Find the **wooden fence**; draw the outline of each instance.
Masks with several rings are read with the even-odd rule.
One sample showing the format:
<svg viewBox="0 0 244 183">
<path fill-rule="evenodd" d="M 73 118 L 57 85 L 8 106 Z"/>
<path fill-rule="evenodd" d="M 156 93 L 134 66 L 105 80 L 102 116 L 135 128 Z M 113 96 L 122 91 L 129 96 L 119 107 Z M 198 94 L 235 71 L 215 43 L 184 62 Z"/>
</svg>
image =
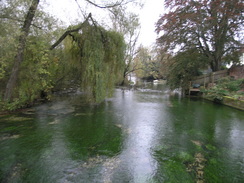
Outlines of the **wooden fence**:
<svg viewBox="0 0 244 183">
<path fill-rule="evenodd" d="M 190 82 L 193 84 L 197 84 L 204 85 L 204 86 L 209 83 L 213 83 L 222 78 L 228 76 L 228 70 L 222 70 L 220 71 L 214 72 L 200 76 L 194 77 L 192 81 Z"/>
<path fill-rule="evenodd" d="M 190 92 L 187 94 L 191 95 L 191 92 L 198 92 L 196 93 L 200 92 L 200 88 L 198 87 L 196 88 L 192 86 L 196 85 L 200 85 L 204 86 L 205 89 L 206 85 L 210 86 L 214 84 L 213 83 L 224 77 L 228 76 L 228 70 L 222 70 L 220 71 L 214 72 L 200 76 L 196 77 L 195 76 L 191 82 L 190 80 L 188 92 Z"/>
</svg>

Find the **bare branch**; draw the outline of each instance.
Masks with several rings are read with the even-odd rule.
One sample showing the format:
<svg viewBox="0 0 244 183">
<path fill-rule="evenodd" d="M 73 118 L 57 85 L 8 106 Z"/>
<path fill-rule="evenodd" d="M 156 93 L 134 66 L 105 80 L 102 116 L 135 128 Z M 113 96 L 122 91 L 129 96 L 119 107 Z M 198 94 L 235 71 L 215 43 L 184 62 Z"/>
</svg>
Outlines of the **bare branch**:
<svg viewBox="0 0 244 183">
<path fill-rule="evenodd" d="M 6 19 L 13 20 L 19 22 L 24 23 L 24 21 L 20 19 L 17 18 L 4 15 L 2 16 L 0 16 L 0 19 Z M 31 23 L 31 27 L 32 26 L 41 30 L 42 30 L 42 27 L 36 25 Z"/>
<path fill-rule="evenodd" d="M 133 1 L 129 1 L 124 3 L 125 0 L 120 0 L 120 1 L 115 3 L 111 5 L 104 5 L 104 6 L 96 4 L 96 3 L 90 0 L 84 0 L 94 6 L 102 9 L 111 8 L 122 5 L 122 4 L 126 4 L 130 2 L 131 2 Z"/>
<path fill-rule="evenodd" d="M 50 50 L 52 50 L 60 44 L 70 33 L 79 31 L 88 21 L 91 17 L 92 20 L 92 16 L 91 13 L 90 13 L 84 22 L 78 26 L 78 27 L 74 29 L 68 30 L 53 44 L 49 49 Z"/>
<path fill-rule="evenodd" d="M 84 18 L 85 18 L 84 12 L 82 10 L 77 0 L 75 0 L 76 3 L 80 11 Z"/>
</svg>

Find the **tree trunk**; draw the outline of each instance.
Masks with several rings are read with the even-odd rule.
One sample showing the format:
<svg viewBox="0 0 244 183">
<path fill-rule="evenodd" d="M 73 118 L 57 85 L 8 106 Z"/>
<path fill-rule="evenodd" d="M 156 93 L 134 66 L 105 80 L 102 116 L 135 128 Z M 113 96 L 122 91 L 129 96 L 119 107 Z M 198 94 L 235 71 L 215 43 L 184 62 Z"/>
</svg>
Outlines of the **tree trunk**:
<svg viewBox="0 0 244 183">
<path fill-rule="evenodd" d="M 211 64 L 211 68 L 213 72 L 215 72 L 221 70 L 221 60 L 216 58 L 214 58 Z"/>
<path fill-rule="evenodd" d="M 36 10 L 39 3 L 39 0 L 33 0 L 31 5 L 29 9 L 25 19 L 24 24 L 21 30 L 21 34 L 19 38 L 17 53 L 15 57 L 15 60 L 10 77 L 7 83 L 4 97 L 4 101 L 8 101 L 11 100 L 12 96 L 12 94 L 16 85 L 20 68 L 20 66 L 23 60 L 24 52 L 26 44 L 26 39 L 28 35 L 30 28 L 32 22 L 35 15 Z"/>
<path fill-rule="evenodd" d="M 126 72 L 127 72 L 125 68 L 123 75 L 123 79 L 120 85 L 123 86 L 125 85 L 126 75 L 127 75 Z"/>
</svg>

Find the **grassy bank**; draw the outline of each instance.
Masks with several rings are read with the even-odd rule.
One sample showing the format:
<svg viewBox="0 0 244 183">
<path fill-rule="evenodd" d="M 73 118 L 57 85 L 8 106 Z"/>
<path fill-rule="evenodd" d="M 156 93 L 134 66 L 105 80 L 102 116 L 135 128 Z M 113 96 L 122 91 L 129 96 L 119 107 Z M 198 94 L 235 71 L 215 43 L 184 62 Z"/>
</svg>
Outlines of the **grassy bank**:
<svg viewBox="0 0 244 183">
<path fill-rule="evenodd" d="M 204 98 L 212 101 L 226 105 L 243 110 L 244 110 L 244 79 L 239 79 L 235 80 L 235 79 L 229 77 L 225 77 L 220 80 L 212 87 L 207 89 L 203 89 L 202 91 L 204 94 Z"/>
</svg>

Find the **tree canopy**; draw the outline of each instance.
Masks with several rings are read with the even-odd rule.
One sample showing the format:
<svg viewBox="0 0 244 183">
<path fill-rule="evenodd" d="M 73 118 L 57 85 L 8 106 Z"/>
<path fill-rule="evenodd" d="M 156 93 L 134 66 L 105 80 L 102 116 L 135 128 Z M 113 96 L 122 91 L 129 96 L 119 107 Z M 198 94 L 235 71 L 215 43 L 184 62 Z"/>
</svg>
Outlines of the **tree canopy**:
<svg viewBox="0 0 244 183">
<path fill-rule="evenodd" d="M 168 83 L 171 89 L 182 88 L 184 89 L 189 87 L 189 81 L 191 81 L 194 76 L 198 76 L 202 74 L 201 69 L 207 68 L 207 64 L 206 57 L 200 53 L 198 49 L 194 48 L 196 49 L 187 50 L 187 51 L 180 52 L 175 56 L 170 58 L 170 64 L 165 67 L 169 70 L 165 73 L 167 78 Z"/>
<path fill-rule="evenodd" d="M 126 47 L 123 35 L 120 33 L 106 29 L 93 19 L 90 12 L 90 15 L 83 14 L 82 21 L 78 24 L 65 28 L 58 25 L 58 21 L 45 12 L 39 0 L 27 0 L 29 1 L 16 0 L 12 1 L 6 0 L 0 4 L 0 38 L 1 42 L 0 47 L 0 99 L 1 107 L 10 110 L 32 104 L 35 101 L 43 97 L 48 98 L 50 97 L 51 92 L 69 87 L 76 87 L 80 86 L 82 91 L 88 93 L 92 102 L 100 102 L 109 95 L 117 82 L 121 82 L 125 66 L 125 51 Z M 123 0 L 98 3 L 94 1 L 82 0 L 94 6 L 102 9 L 109 8 L 109 9 L 125 5 L 130 2 L 134 2 L 134 0 Z"/>
<path fill-rule="evenodd" d="M 132 66 L 135 56 L 137 52 L 137 42 L 138 40 L 140 27 L 139 18 L 137 14 L 130 12 L 128 12 L 126 8 L 120 7 L 116 7 L 110 10 L 111 14 L 110 17 L 112 21 L 113 29 L 114 30 L 121 33 L 124 36 L 126 44 L 126 50 L 124 60 L 126 66 L 125 67 L 123 75 L 124 78 L 120 85 L 122 85 L 126 84 L 128 74 L 134 71 L 134 67 L 133 69 Z"/>
<path fill-rule="evenodd" d="M 70 54 L 69 62 L 76 68 L 78 68 L 78 74 L 80 77 L 81 85 L 82 90 L 90 94 L 90 98 L 97 102 L 101 102 L 104 98 L 110 94 L 112 90 L 114 85 L 121 80 L 125 62 L 124 63 L 125 45 L 124 39 L 122 35 L 114 31 L 106 31 L 104 28 L 89 24 L 89 21 L 85 26 L 81 28 L 82 34 L 78 32 L 71 33 L 65 42 L 65 48 L 68 54 Z"/>
<path fill-rule="evenodd" d="M 189 49 L 197 48 L 208 60 L 208 63 L 214 71 L 220 70 L 222 62 L 230 61 L 238 61 L 238 57 L 232 57 L 237 56 L 241 49 L 241 45 L 243 45 L 243 25 L 244 13 L 243 15 L 244 4 L 242 0 L 197 0 L 199 1 L 191 0 L 165 0 L 165 5 L 168 10 L 158 21 L 156 27 L 156 32 L 163 34 L 158 40 L 159 45 L 164 49 L 168 51 L 185 51 Z"/>
</svg>

